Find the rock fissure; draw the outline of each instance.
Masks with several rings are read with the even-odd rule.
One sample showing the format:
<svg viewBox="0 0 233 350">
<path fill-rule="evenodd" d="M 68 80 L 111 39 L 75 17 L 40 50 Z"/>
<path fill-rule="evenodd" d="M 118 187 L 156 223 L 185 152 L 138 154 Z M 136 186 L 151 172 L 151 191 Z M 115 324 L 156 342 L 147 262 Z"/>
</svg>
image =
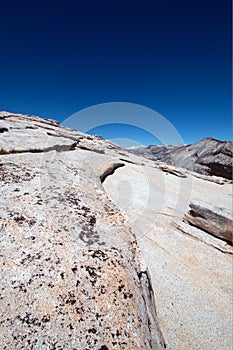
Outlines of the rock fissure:
<svg viewBox="0 0 233 350">
<path fill-rule="evenodd" d="M 106 165 L 99 171 L 100 175 L 99 176 L 101 183 L 105 183 L 104 182 L 108 176 L 113 175 L 116 170 L 121 167 L 124 167 L 125 165 L 124 163 L 120 162 L 115 162 Z"/>
</svg>

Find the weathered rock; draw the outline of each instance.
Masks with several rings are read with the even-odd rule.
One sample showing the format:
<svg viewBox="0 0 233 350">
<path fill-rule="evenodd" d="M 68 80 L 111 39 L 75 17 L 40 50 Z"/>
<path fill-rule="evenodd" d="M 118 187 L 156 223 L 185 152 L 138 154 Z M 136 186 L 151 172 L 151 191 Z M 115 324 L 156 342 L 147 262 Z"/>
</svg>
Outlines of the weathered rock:
<svg viewBox="0 0 233 350">
<path fill-rule="evenodd" d="M 153 145 L 146 147 L 138 147 L 127 151 L 146 157 L 153 160 L 158 160 L 170 164 L 188 169 L 204 175 L 213 175 L 229 179 L 232 179 L 232 166 L 233 146 L 233 142 L 222 142 L 209 137 L 191 145 L 169 146 L 171 145 L 163 146 L 157 146 Z"/>
<path fill-rule="evenodd" d="M 182 232 L 186 235 L 190 235 L 192 238 L 200 241 L 210 246 L 215 248 L 220 251 L 224 253 L 231 254 L 233 254 L 233 247 L 222 240 L 212 235 L 208 234 L 204 231 L 192 225 L 191 225 L 183 220 L 177 220 L 173 222 L 175 228 Z"/>
<path fill-rule="evenodd" d="M 189 212 L 185 216 L 185 220 L 191 224 L 199 228 L 204 230 L 213 235 L 227 242 L 232 245 L 233 221 L 231 213 L 225 209 L 220 207 L 215 206 L 197 199 L 190 202 L 190 208 Z"/>
<path fill-rule="evenodd" d="M 159 167 L 163 172 L 172 174 L 179 177 L 184 177 L 182 178 L 188 177 L 184 174 L 185 173 L 179 170 L 175 167 L 171 167 L 171 166 L 169 167 L 163 164 L 160 164 Z"/>
<path fill-rule="evenodd" d="M 0 205 L 1 284 L 0 289 L 0 328 L 2 349 L 77 349 L 110 350 L 163 349 L 174 350 L 200 349 L 205 350 L 232 350 L 232 319 L 231 315 L 232 283 L 232 246 L 194 226 L 182 221 L 191 201 L 197 197 L 228 210 L 231 208 L 231 185 L 228 180 L 206 176 L 134 155 L 125 151 L 109 141 L 61 126 L 55 121 L 3 112 L 0 116 L 0 142 L 3 150 L 0 159 L 1 200 Z"/>
<path fill-rule="evenodd" d="M 10 152 L 9 139 L 14 143 L 14 149 L 26 151 L 22 153 L 5 154 L 0 157 L 0 173 L 1 191 L 0 214 L 1 275 L 0 294 L 0 329 L 2 349 L 85 349 L 94 350 L 105 349 L 164 349 L 164 343 L 158 323 L 149 274 L 141 263 L 142 259 L 134 236 L 122 213 L 107 197 L 101 185 L 100 172 L 104 154 L 96 152 L 96 147 L 101 148 L 105 141 L 90 137 L 38 118 L 25 116 L 2 115 L 4 123 L 8 125 L 8 131 L 1 134 L 0 139 L 1 145 Z M 50 138 L 56 138 L 56 144 L 63 146 L 81 136 L 85 139 L 89 150 L 78 149 L 70 151 L 48 151 L 47 144 L 54 146 Z M 51 128 L 56 136 L 45 136 L 45 127 Z M 38 153 L 30 152 L 34 145 L 47 152 Z M 32 137 L 31 131 L 35 132 L 36 140 Z M 8 138 L 2 137 L 8 133 Z M 19 128 L 15 131 L 16 123 Z"/>
</svg>

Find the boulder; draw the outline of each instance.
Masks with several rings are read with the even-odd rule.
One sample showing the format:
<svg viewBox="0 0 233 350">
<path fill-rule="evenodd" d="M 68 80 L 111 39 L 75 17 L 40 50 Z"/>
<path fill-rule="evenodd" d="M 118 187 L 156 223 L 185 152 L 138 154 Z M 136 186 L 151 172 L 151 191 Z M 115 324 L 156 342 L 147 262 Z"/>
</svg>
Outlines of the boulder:
<svg viewBox="0 0 233 350">
<path fill-rule="evenodd" d="M 185 220 L 189 222 L 190 224 L 199 228 L 205 231 L 214 236 L 223 240 L 232 245 L 233 223 L 232 215 L 229 211 L 224 208 L 218 207 L 214 205 L 204 202 L 199 199 L 194 199 L 190 204 L 190 208 L 189 212 L 185 216 Z"/>
</svg>

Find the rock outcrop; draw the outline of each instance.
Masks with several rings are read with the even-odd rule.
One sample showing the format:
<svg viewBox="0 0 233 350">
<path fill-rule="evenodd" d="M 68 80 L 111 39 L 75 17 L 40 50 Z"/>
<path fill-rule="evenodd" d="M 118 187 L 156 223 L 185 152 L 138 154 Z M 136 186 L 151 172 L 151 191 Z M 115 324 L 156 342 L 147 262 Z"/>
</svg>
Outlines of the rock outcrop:
<svg viewBox="0 0 233 350">
<path fill-rule="evenodd" d="M 196 173 L 176 166 L 153 161 L 127 152 L 111 142 L 67 128 L 54 121 L 28 116 L 1 112 L 0 117 L 0 173 L 1 191 L 0 214 L 1 277 L 0 296 L 0 329 L 2 349 L 60 349 L 127 350 L 148 349 L 185 350 L 189 349 L 216 350 L 232 350 L 232 246 L 208 232 L 199 225 L 193 226 L 183 219 L 195 197 L 230 212 L 232 195 L 230 180 Z"/>
<path fill-rule="evenodd" d="M 92 350 L 121 349 L 164 349 L 164 343 L 158 323 L 149 274 L 146 267 L 142 263 L 138 247 L 130 227 L 117 207 L 108 199 L 101 185 L 101 174 L 102 157 L 104 152 L 117 146 L 63 127 L 57 123 L 30 116 L 2 114 L 0 122 L 1 129 L 5 129 L 0 138 L 0 144 L 3 151 L 0 160 L 1 201 L 0 208 L 1 252 L 0 321 L 1 349 L 88 349 Z"/>
<path fill-rule="evenodd" d="M 209 137 L 191 145 L 171 146 L 157 146 L 153 145 L 146 147 L 140 147 L 128 150 L 129 152 L 146 157 L 153 160 L 160 161 L 194 171 L 201 174 L 208 175 L 213 175 L 229 179 L 232 179 L 232 166 L 233 146 L 233 142 L 223 142 Z"/>
<path fill-rule="evenodd" d="M 187 220 L 190 224 L 208 232 L 209 233 L 227 242 L 232 245 L 233 221 L 232 214 L 224 208 L 221 208 L 208 203 L 206 203 L 198 199 L 195 199 L 190 204 L 190 208 L 189 212 L 185 216 L 185 220 Z"/>
</svg>

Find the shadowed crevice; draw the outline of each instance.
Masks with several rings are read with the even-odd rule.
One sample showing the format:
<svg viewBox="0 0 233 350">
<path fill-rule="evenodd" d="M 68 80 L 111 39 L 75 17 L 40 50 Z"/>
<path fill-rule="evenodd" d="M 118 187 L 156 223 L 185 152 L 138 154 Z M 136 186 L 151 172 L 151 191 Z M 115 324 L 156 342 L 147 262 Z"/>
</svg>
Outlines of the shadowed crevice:
<svg viewBox="0 0 233 350">
<path fill-rule="evenodd" d="M 99 177 L 102 184 L 106 179 L 109 176 L 113 174 L 114 174 L 115 170 L 121 167 L 125 166 L 125 164 L 121 162 L 114 162 L 116 163 L 111 163 L 105 166 L 100 172 L 100 176 Z"/>
</svg>

